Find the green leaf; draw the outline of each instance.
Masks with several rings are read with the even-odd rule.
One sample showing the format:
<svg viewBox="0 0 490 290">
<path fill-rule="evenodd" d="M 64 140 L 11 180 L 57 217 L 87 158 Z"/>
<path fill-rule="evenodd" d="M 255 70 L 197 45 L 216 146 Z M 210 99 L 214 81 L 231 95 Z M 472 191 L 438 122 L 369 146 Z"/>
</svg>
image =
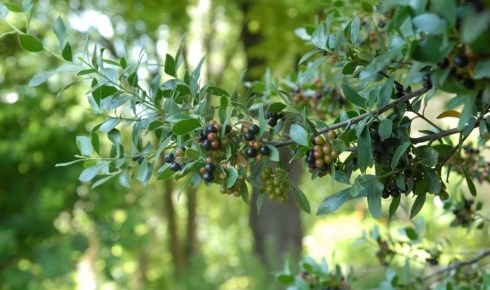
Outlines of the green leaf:
<svg viewBox="0 0 490 290">
<path fill-rule="evenodd" d="M 157 173 L 158 173 L 157 180 L 166 180 L 170 178 L 174 173 L 175 172 L 170 169 L 170 164 L 166 163 L 168 164 L 165 164 L 159 169 Z"/>
<path fill-rule="evenodd" d="M 366 109 L 366 103 L 364 99 L 355 91 L 351 88 L 350 87 L 350 86 L 346 84 L 342 86 L 343 92 L 345 96 L 347 99 L 348 100 L 355 105 L 361 108 Z"/>
<path fill-rule="evenodd" d="M 176 64 L 174 59 L 171 55 L 167 53 L 166 55 L 164 67 L 164 72 L 167 74 L 176 78 Z"/>
<path fill-rule="evenodd" d="M 219 87 L 211 86 L 210 85 L 207 89 L 207 91 L 213 95 L 217 96 L 226 97 L 230 97 L 230 94 L 225 90 Z"/>
<path fill-rule="evenodd" d="M 248 188 L 246 182 L 243 182 L 242 187 L 240 189 L 241 196 L 243 201 L 248 204 L 249 202 L 249 193 Z"/>
<path fill-rule="evenodd" d="M 455 27 L 456 23 L 457 12 L 457 8 L 456 1 L 454 0 L 431 0 L 431 5 L 433 10 L 443 17 L 444 17 L 447 22 L 449 23 L 450 27 Z"/>
<path fill-rule="evenodd" d="M 342 70 L 342 74 L 347 75 L 351 75 L 355 70 L 358 64 L 358 61 L 356 60 L 349 62 L 344 66 Z"/>
<path fill-rule="evenodd" d="M 173 125 L 172 130 L 172 132 L 176 134 L 177 135 L 185 135 L 189 133 L 195 129 L 200 127 L 201 126 L 199 120 L 192 118 L 180 121 Z"/>
<path fill-rule="evenodd" d="M 347 149 L 347 145 L 346 147 L 345 142 L 339 139 L 334 139 L 330 141 L 332 146 L 332 151 L 336 151 L 337 153 L 341 153 L 345 151 Z"/>
<path fill-rule="evenodd" d="M 286 105 L 282 103 L 278 102 L 276 102 L 269 105 L 268 111 L 272 113 L 276 113 L 280 112 L 287 107 L 286 106 Z"/>
<path fill-rule="evenodd" d="M 405 233 L 408 238 L 413 241 L 418 240 L 419 238 L 419 236 L 417 232 L 414 228 L 408 227 L 405 228 Z"/>
<path fill-rule="evenodd" d="M 490 14 L 488 10 L 485 10 L 484 12 L 477 15 L 473 13 L 469 13 L 466 17 L 464 17 L 461 31 L 462 41 L 467 44 L 472 43 L 477 40 L 479 36 L 487 30 L 490 23 Z"/>
<path fill-rule="evenodd" d="M 0 3 L 0 19 L 5 19 L 7 16 L 9 12 L 9 11 L 5 5 L 6 4 Z"/>
<path fill-rule="evenodd" d="M 439 35 L 444 33 L 447 25 L 445 20 L 441 19 L 440 17 L 435 14 L 429 13 L 424 13 L 414 17 L 412 21 L 417 28 L 421 31 L 425 32 L 428 34 Z"/>
<path fill-rule="evenodd" d="M 76 138 L 76 142 L 77 146 L 80 151 L 81 155 L 90 157 L 91 155 L 92 157 L 93 149 L 90 138 L 86 136 L 77 136 Z"/>
<path fill-rule="evenodd" d="M 301 85 L 309 81 L 315 74 L 320 66 L 327 58 L 328 57 L 324 56 L 313 61 L 308 67 L 306 71 L 300 74 L 299 80 L 299 84 Z"/>
<path fill-rule="evenodd" d="M 381 204 L 381 195 L 384 187 L 383 184 L 377 181 L 375 176 L 371 176 L 373 177 L 368 181 L 368 183 L 364 185 L 367 192 L 367 194 L 368 208 L 373 218 L 377 219 L 380 218 L 381 214 L 382 205 Z"/>
<path fill-rule="evenodd" d="M 490 58 L 484 58 L 486 59 L 479 60 L 476 64 L 475 69 L 475 73 L 474 77 L 475 79 L 490 78 Z"/>
<path fill-rule="evenodd" d="M 17 4 L 13 3 L 3 3 L 1 4 L 5 5 L 8 9 L 9 10 L 16 13 L 20 13 L 24 12 L 21 6 Z"/>
<path fill-rule="evenodd" d="M 290 136 L 292 140 L 296 143 L 300 145 L 307 146 L 309 145 L 308 139 L 308 135 L 305 129 L 301 126 L 297 124 L 293 124 L 290 129 Z"/>
<path fill-rule="evenodd" d="M 27 51 L 34 52 L 39 52 L 44 50 L 44 48 L 41 41 L 35 37 L 31 35 L 27 34 L 19 34 L 18 36 L 20 44 L 23 49 Z"/>
<path fill-rule="evenodd" d="M 66 43 L 62 51 L 62 55 L 63 59 L 64 59 L 71 62 L 73 59 L 72 53 L 72 49 L 70 43 Z"/>
<path fill-rule="evenodd" d="M 130 188 L 129 173 L 127 169 L 125 169 L 120 172 L 118 179 L 120 185 L 126 188 Z"/>
<path fill-rule="evenodd" d="M 293 185 L 289 185 L 291 186 L 291 191 L 293 198 L 298 206 L 305 212 L 307 213 L 311 213 L 311 210 L 310 205 L 307 198 L 303 192 L 298 188 Z"/>
<path fill-rule="evenodd" d="M 476 196 L 477 194 L 476 188 L 471 177 L 466 171 L 463 166 L 462 168 L 462 172 L 467 184 L 469 190 L 472 196 Z"/>
<path fill-rule="evenodd" d="M 278 149 L 274 146 L 270 145 L 266 145 L 270 150 L 269 160 L 277 162 L 280 160 L 280 157 Z"/>
<path fill-rule="evenodd" d="M 350 37 L 350 41 L 354 43 L 358 40 L 359 33 L 360 27 L 360 21 L 359 17 L 356 16 L 352 21 L 351 24 Z"/>
<path fill-rule="evenodd" d="M 63 47 L 62 46 L 64 42 L 65 34 L 65 26 L 63 21 L 61 17 L 58 16 L 54 24 L 53 30 L 59 41 L 59 47 Z"/>
<path fill-rule="evenodd" d="M 104 133 L 107 133 L 111 131 L 116 126 L 121 122 L 121 119 L 113 118 L 109 118 L 100 126 L 99 130 Z"/>
<path fill-rule="evenodd" d="M 411 141 L 407 141 L 397 147 L 393 155 L 393 157 L 391 163 L 391 168 L 394 169 L 397 165 L 399 161 L 402 156 L 411 145 Z"/>
<path fill-rule="evenodd" d="M 322 201 L 317 211 L 316 215 L 324 215 L 334 211 L 347 201 L 353 199 L 353 198 L 350 193 L 350 187 L 335 193 L 329 196 Z"/>
<path fill-rule="evenodd" d="M 238 172 L 236 168 L 232 167 L 225 169 L 227 175 L 226 178 L 227 184 L 227 188 L 231 188 L 236 182 L 238 178 Z"/>
<path fill-rule="evenodd" d="M 96 175 L 102 172 L 106 172 L 108 169 L 108 164 L 105 162 L 100 161 L 94 165 L 83 170 L 79 177 L 79 180 L 83 182 L 88 182 L 93 179 Z"/>
<path fill-rule="evenodd" d="M 277 273 L 276 276 L 276 280 L 281 283 L 284 284 L 289 284 L 294 282 L 295 278 L 293 275 L 284 273 Z"/>
<path fill-rule="evenodd" d="M 475 107 L 475 103 L 474 99 L 469 96 L 467 96 L 467 97 L 464 104 L 463 110 L 462 110 L 458 124 L 458 129 L 465 129 L 467 125 L 472 118 L 475 113 L 476 109 Z"/>
<path fill-rule="evenodd" d="M 393 122 L 389 119 L 385 119 L 381 121 L 378 127 L 378 131 L 381 141 L 390 137 L 392 133 Z"/>
<path fill-rule="evenodd" d="M 391 98 L 393 89 L 394 82 L 394 78 L 392 77 L 385 81 L 385 82 L 381 88 L 379 95 L 377 99 L 377 108 L 379 109 L 385 107 L 389 102 Z"/>
<path fill-rule="evenodd" d="M 438 159 L 438 151 L 433 148 L 429 146 L 422 146 L 417 148 L 417 156 L 421 164 L 428 167 L 433 167 L 437 165 Z"/>
<path fill-rule="evenodd" d="M 424 204 L 426 199 L 426 193 L 422 193 L 418 195 L 411 209 L 410 215 L 410 219 L 411 219 L 417 215 L 423 207 Z"/>
<path fill-rule="evenodd" d="M 145 183 L 149 171 L 148 164 L 148 159 L 146 158 L 144 158 L 143 162 L 140 164 L 136 177 L 140 182 Z"/>
<path fill-rule="evenodd" d="M 391 219 L 395 213 L 399 206 L 401 200 L 401 196 L 400 195 L 393 198 L 390 204 L 389 211 L 389 219 Z"/>
<path fill-rule="evenodd" d="M 35 87 L 41 85 L 54 75 L 56 74 L 56 71 L 52 70 L 53 71 L 48 71 L 42 72 L 37 74 L 30 80 L 28 85 L 31 87 Z"/>
<path fill-rule="evenodd" d="M 418 43 L 415 49 L 413 55 L 414 60 L 425 62 L 437 62 L 443 59 L 452 48 L 452 46 L 445 46 L 443 50 L 440 49 L 443 47 L 443 40 L 439 37 L 428 37 L 419 44 Z"/>
<path fill-rule="evenodd" d="M 357 157 L 359 169 L 363 172 L 365 172 L 367 168 L 371 166 L 373 162 L 372 149 L 372 143 L 370 134 L 369 129 L 370 128 L 366 126 L 362 131 L 359 137 L 358 138 L 358 159 Z"/>
<path fill-rule="evenodd" d="M 339 170 L 336 170 L 335 173 L 335 177 L 334 177 L 337 182 L 345 184 L 350 184 L 350 179 L 348 175 L 344 172 Z"/>
</svg>

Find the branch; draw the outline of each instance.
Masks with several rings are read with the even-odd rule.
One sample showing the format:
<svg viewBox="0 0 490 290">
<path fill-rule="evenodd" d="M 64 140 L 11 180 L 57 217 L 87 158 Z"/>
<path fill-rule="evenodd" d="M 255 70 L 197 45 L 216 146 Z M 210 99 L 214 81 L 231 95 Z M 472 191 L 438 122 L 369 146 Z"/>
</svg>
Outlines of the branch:
<svg viewBox="0 0 490 290">
<path fill-rule="evenodd" d="M 379 115 L 391 109 L 397 105 L 397 104 L 405 102 L 413 98 L 418 97 L 427 92 L 428 90 L 422 87 L 421 89 L 411 92 L 406 93 L 403 97 L 397 99 L 385 106 L 379 109 L 369 112 L 368 112 L 347 120 L 327 126 L 318 130 L 319 135 L 320 134 L 336 129 L 341 128 L 355 124 L 370 116 Z M 296 143 L 292 139 L 282 141 L 268 141 L 264 140 L 264 143 L 278 147 L 286 146 L 291 145 Z"/>
<path fill-rule="evenodd" d="M 451 264 L 445 268 L 435 271 L 421 278 L 419 279 L 423 281 L 428 280 L 436 276 L 443 274 L 452 270 L 473 264 L 486 257 L 490 255 L 490 249 L 486 249 L 486 250 L 481 251 L 478 255 L 473 258 L 469 260 L 457 262 Z"/>
<path fill-rule="evenodd" d="M 444 137 L 462 132 L 462 129 L 454 128 L 452 129 L 445 130 L 434 134 L 429 135 L 416 138 L 411 138 L 412 145 L 413 144 L 421 143 L 429 141 L 432 142 L 440 139 Z"/>
</svg>

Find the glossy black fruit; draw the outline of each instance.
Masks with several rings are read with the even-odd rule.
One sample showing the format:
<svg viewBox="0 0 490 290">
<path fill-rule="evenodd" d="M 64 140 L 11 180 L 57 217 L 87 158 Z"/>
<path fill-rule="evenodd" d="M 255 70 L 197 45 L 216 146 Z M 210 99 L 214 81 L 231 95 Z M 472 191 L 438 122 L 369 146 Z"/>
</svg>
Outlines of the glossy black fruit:
<svg viewBox="0 0 490 290">
<path fill-rule="evenodd" d="M 251 141 L 255 138 L 254 134 L 253 134 L 250 132 L 246 132 L 243 136 L 246 141 Z"/>
<path fill-rule="evenodd" d="M 214 172 L 214 171 L 216 167 L 214 164 L 210 163 L 206 163 L 204 167 L 207 172 L 210 173 Z"/>
<path fill-rule="evenodd" d="M 211 142 L 208 140 L 204 140 L 202 144 L 202 146 L 205 150 L 209 150 L 211 147 Z"/>
<path fill-rule="evenodd" d="M 167 163 L 172 163 L 175 159 L 175 157 L 173 153 L 167 153 L 169 154 L 165 154 L 164 157 L 164 161 Z"/>
<path fill-rule="evenodd" d="M 260 128 L 255 124 L 251 124 L 248 128 L 248 132 L 254 135 L 258 133 Z"/>
<path fill-rule="evenodd" d="M 230 133 L 232 129 L 232 128 L 228 123 L 225 127 L 225 133 Z"/>
<path fill-rule="evenodd" d="M 251 147 L 248 147 L 246 150 L 246 154 L 247 156 L 252 158 L 257 156 L 258 152 L 255 148 Z"/>
<path fill-rule="evenodd" d="M 271 152 L 269 147 L 264 145 L 260 148 L 260 151 L 259 151 L 262 155 L 266 156 L 270 155 Z"/>
<path fill-rule="evenodd" d="M 215 133 L 217 132 L 217 128 L 212 124 L 209 124 L 206 128 L 207 131 L 210 132 Z"/>
<path fill-rule="evenodd" d="M 170 169 L 173 171 L 178 171 L 182 169 L 182 168 L 181 164 L 180 164 L 176 162 L 175 162 L 170 165 Z"/>
<path fill-rule="evenodd" d="M 454 64 L 458 67 L 466 67 L 464 66 L 468 65 L 469 61 L 468 57 L 465 54 L 461 53 L 457 55 L 453 58 Z"/>
<path fill-rule="evenodd" d="M 212 173 L 206 172 L 202 175 L 202 179 L 207 182 L 212 182 L 214 179 L 214 174 Z"/>
</svg>

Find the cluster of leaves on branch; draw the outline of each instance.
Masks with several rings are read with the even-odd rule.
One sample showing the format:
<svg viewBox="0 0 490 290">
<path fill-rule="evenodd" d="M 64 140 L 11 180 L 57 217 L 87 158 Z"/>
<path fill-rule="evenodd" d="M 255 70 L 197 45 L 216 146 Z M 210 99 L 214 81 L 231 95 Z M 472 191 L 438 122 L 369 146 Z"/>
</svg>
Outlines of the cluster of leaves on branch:
<svg viewBox="0 0 490 290">
<path fill-rule="evenodd" d="M 385 1 L 381 4 L 366 2 L 357 3 L 359 12 L 356 16 L 344 15 L 335 7 L 345 5 L 337 1 L 326 12 L 326 17 L 315 26 L 297 30 L 297 34 L 314 48 L 302 57 L 296 81 L 283 81 L 288 90 L 294 87 L 292 95 L 269 78 L 253 84 L 246 93 L 241 93 L 239 86 L 231 93 L 202 81 L 200 77 L 202 62 L 192 70 L 184 66 L 182 51 L 166 55 L 162 71 L 149 80 L 139 79 L 138 71 L 146 65 L 140 61 L 131 62 L 124 58 L 116 59 L 102 47 L 75 54 L 65 38 L 65 29 L 62 19 L 58 18 L 53 29 L 59 41 L 57 51 L 50 49 L 28 30 L 34 7 L 28 0 L 23 5 L 1 4 L 0 15 L 4 20 L 10 12 L 27 14 L 27 31 L 22 31 L 7 21 L 24 49 L 34 52 L 46 51 L 65 63 L 55 70 L 39 73 L 30 82 L 31 86 L 40 85 L 56 73 L 71 71 L 75 76 L 92 81 L 87 95 L 93 114 L 105 118 L 86 136 L 79 136 L 76 141 L 81 153 L 74 162 L 83 162 L 85 167 L 79 179 L 97 186 L 112 178 L 117 178 L 122 186 L 129 187 L 131 177 L 146 184 L 156 172 L 157 179 L 185 179 L 185 185 L 195 187 L 202 183 L 220 185 L 224 193 L 230 192 L 248 201 L 248 184 L 259 185 L 265 169 L 272 165 L 282 168 L 275 176 L 284 186 L 273 189 L 281 201 L 291 195 L 303 210 L 310 212 L 310 206 L 304 192 L 287 182 L 289 160 L 280 160 L 278 148 L 286 146 L 313 171 L 312 178 L 329 174 L 336 180 L 350 187 L 328 196 L 319 207 L 318 214 L 331 212 L 350 199 L 366 196 L 371 214 L 376 218 L 381 216 L 381 198 L 391 198 L 390 217 L 396 211 L 402 196 L 414 195 L 415 201 L 410 213 L 413 218 L 423 206 L 428 193 L 447 199 L 446 184 L 451 172 L 461 174 L 468 184 L 471 194 L 477 195 L 473 183 L 474 171 L 465 166 L 460 155 L 464 142 L 472 131 L 480 130 L 479 147 L 483 146 L 489 137 L 490 120 L 486 115 L 490 105 L 489 35 L 490 9 L 478 1 L 428 1 Z M 459 118 L 458 126 L 450 129 L 440 128 L 424 115 L 430 110 L 431 100 L 439 90 L 454 94 L 447 104 L 449 111 L 443 112 L 439 117 L 454 116 Z M 423 137 L 413 137 L 412 122 L 419 118 L 432 128 L 422 131 Z M 305 102 L 305 98 L 322 99 L 324 95 L 330 95 L 327 105 Z M 326 122 L 323 113 L 333 114 L 334 104 L 337 110 L 334 122 Z M 257 204 L 261 204 L 267 190 L 262 187 Z M 455 144 L 446 136 L 459 134 L 459 140 Z M 179 155 L 167 162 L 162 162 L 163 156 Z M 488 180 L 488 175 L 481 174 L 477 180 Z M 453 110 L 462 104 L 464 108 L 459 112 Z M 344 107 L 346 101 L 356 108 Z M 321 140 L 330 140 L 325 147 Z"/>
</svg>

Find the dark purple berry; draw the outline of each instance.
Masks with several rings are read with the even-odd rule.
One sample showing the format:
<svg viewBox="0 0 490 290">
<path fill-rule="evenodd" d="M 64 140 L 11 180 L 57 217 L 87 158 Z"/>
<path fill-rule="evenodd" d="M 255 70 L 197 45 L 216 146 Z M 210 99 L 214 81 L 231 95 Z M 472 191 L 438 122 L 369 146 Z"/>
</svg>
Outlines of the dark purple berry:
<svg viewBox="0 0 490 290">
<path fill-rule="evenodd" d="M 469 61 L 468 57 L 463 53 L 459 53 L 461 54 L 456 55 L 453 59 L 454 62 L 457 67 L 466 67 L 464 66 L 468 65 Z"/>
<path fill-rule="evenodd" d="M 277 121 L 274 117 L 274 115 L 269 121 L 269 123 L 268 121 L 269 126 L 274 127 L 277 125 Z"/>
<path fill-rule="evenodd" d="M 246 150 L 246 155 L 251 158 L 256 157 L 258 153 L 256 149 L 252 147 L 248 147 Z"/>
<path fill-rule="evenodd" d="M 175 159 L 175 157 L 173 153 L 167 153 L 169 154 L 165 154 L 164 157 L 164 161 L 167 163 L 172 163 Z"/>
<path fill-rule="evenodd" d="M 207 135 L 206 130 L 202 130 L 199 137 L 199 141 L 202 142 L 207 139 Z"/>
<path fill-rule="evenodd" d="M 258 133 L 260 128 L 255 124 L 251 124 L 248 128 L 248 132 L 254 135 Z"/>
<path fill-rule="evenodd" d="M 232 129 L 230 125 L 228 123 L 225 127 L 225 133 L 230 133 Z"/>
<path fill-rule="evenodd" d="M 439 68 L 445 68 L 449 66 L 449 60 L 446 58 L 442 59 L 444 60 L 438 62 L 437 64 Z"/>
<path fill-rule="evenodd" d="M 212 182 L 214 179 L 214 174 L 209 172 L 205 172 L 202 176 L 202 179 L 207 182 Z"/>
<path fill-rule="evenodd" d="M 468 89 L 473 89 L 475 86 L 475 81 L 473 79 L 469 78 L 464 80 L 463 85 Z"/>
<path fill-rule="evenodd" d="M 270 154 L 271 152 L 269 147 L 265 145 L 263 145 L 262 147 L 261 145 L 260 152 L 261 154 L 265 156 L 271 155 Z"/>
<path fill-rule="evenodd" d="M 251 141 L 255 138 L 254 134 L 253 134 L 250 132 L 246 132 L 243 136 L 243 138 L 247 141 Z"/>
<path fill-rule="evenodd" d="M 206 171 L 206 172 L 210 173 L 214 172 L 215 168 L 216 168 L 214 164 L 212 163 L 206 163 L 204 167 Z"/>
<path fill-rule="evenodd" d="M 182 168 L 181 164 L 180 164 L 176 162 L 175 162 L 170 165 L 170 169 L 173 171 L 178 171 L 182 169 Z"/>
<path fill-rule="evenodd" d="M 266 119 L 270 119 L 272 117 L 272 113 L 270 111 L 266 111 L 264 115 L 264 116 Z"/>
<path fill-rule="evenodd" d="M 211 142 L 209 140 L 205 140 L 204 142 L 203 140 L 202 147 L 206 150 L 212 149 L 211 148 Z"/>
<path fill-rule="evenodd" d="M 206 128 L 209 134 L 210 133 L 215 133 L 217 132 L 217 128 L 212 124 L 209 124 Z"/>
</svg>

